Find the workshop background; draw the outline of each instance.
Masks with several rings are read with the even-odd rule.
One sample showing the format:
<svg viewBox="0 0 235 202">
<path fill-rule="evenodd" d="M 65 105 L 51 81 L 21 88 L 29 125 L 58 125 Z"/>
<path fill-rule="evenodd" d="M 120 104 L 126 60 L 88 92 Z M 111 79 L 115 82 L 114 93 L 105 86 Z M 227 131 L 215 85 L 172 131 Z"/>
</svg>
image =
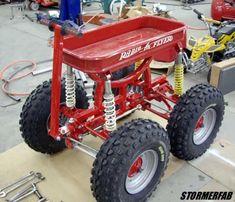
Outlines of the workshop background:
<svg viewBox="0 0 235 202">
<path fill-rule="evenodd" d="M 78 151 L 67 150 L 54 156 L 44 155 L 36 152 L 32 150 L 24 143 L 19 130 L 19 118 L 26 96 L 15 96 L 14 99 L 21 99 L 17 101 L 10 98 L 0 89 L 0 174 L 0 188 L 9 183 L 33 170 L 42 173 L 46 179 L 38 185 L 40 192 L 44 195 L 51 201 L 60 202 L 95 201 L 90 190 L 90 176 L 93 160 L 92 158 Z M 151 202 L 175 202 L 180 201 L 181 194 L 185 191 L 235 191 L 235 90 L 224 96 L 226 104 L 224 119 L 217 137 L 213 144 L 204 155 L 195 160 L 186 162 L 171 156 L 167 170 L 165 175 L 158 187 L 149 200 Z M 53 49 L 48 44 L 53 33 L 49 32 L 47 27 L 39 24 L 36 21 L 35 11 L 31 11 L 26 8 L 25 11 L 28 17 L 22 18 L 22 12 L 14 8 L 14 13 L 15 17 L 11 19 L 11 11 L 10 4 L 4 4 L 7 2 L 2 2 L 0 6 L 0 71 L 7 65 L 17 61 L 26 60 L 38 63 L 36 70 L 41 70 L 52 67 L 52 55 Z M 150 7 L 155 3 L 160 3 L 165 5 L 171 16 L 191 27 L 205 28 L 205 25 L 196 16 L 192 9 L 197 9 L 206 16 L 210 17 L 211 0 L 207 0 L 182 6 L 182 2 L 175 0 L 159 0 L 149 3 L 148 0 L 145 4 Z M 51 78 L 51 71 L 34 76 L 30 75 L 19 80 L 10 83 L 10 90 L 22 93 L 29 93 L 38 85 Z M 196 74 L 186 73 L 185 75 L 184 92 L 192 86 L 199 83 L 207 83 L 207 78 L 208 70 Z M 129 117 L 119 122 L 119 124 L 138 117 L 153 119 L 165 127 L 166 121 L 153 115 L 149 112 L 137 111 Z M 83 7 L 85 14 L 103 12 L 98 3 L 91 3 L 91 5 Z M 193 35 L 196 39 L 208 34 L 208 30 L 196 30 L 188 29 L 187 34 L 188 38 Z M 101 145 L 101 141 L 94 138 L 87 138 L 88 143 L 97 148 Z M 56 6 L 52 8 L 41 7 L 40 12 L 46 12 L 49 10 L 57 10 Z M 13 71 L 27 64 L 23 63 L 14 66 Z M 85 29 L 95 28 L 97 25 L 88 24 Z M 173 84 L 174 75 L 172 72 L 168 77 Z M 27 199 L 24 201 L 36 201 L 36 197 Z M 230 201 L 235 201 L 234 195 Z"/>
</svg>

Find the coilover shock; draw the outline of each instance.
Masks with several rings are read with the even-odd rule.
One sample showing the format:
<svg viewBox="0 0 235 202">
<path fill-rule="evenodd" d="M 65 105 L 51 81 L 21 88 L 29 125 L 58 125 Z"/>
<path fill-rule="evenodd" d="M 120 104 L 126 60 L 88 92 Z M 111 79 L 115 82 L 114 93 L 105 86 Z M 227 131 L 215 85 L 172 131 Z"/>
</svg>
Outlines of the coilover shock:
<svg viewBox="0 0 235 202">
<path fill-rule="evenodd" d="M 175 86 L 174 89 L 174 93 L 179 96 L 181 96 L 183 93 L 183 89 L 184 73 L 184 67 L 182 63 L 183 59 L 183 54 L 181 51 L 178 55 L 177 60 L 175 65 L 175 69 L 174 78 L 175 76 L 174 82 Z"/>
<path fill-rule="evenodd" d="M 72 67 L 68 66 L 67 67 L 67 73 L 65 79 L 65 89 L 66 93 L 65 91 L 66 97 L 66 106 L 70 108 L 74 108 L 76 104 L 76 98 L 75 100 L 76 95 L 75 84 L 76 80 L 75 82 L 75 74 L 73 72 Z"/>
<path fill-rule="evenodd" d="M 114 131 L 116 128 L 116 112 L 114 96 L 112 92 L 111 83 L 110 79 L 106 81 L 105 82 L 105 93 L 103 97 L 104 99 L 103 104 L 104 108 L 105 120 L 105 129 L 108 131 Z"/>
</svg>

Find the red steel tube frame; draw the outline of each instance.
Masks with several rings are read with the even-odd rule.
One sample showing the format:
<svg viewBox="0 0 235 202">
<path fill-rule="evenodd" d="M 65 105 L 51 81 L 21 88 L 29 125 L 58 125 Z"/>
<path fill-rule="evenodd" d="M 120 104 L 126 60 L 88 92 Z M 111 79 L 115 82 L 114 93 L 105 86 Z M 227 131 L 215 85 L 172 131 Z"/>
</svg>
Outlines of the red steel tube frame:
<svg viewBox="0 0 235 202">
<path fill-rule="evenodd" d="M 88 132 L 103 139 L 107 139 L 110 133 L 104 129 L 96 132 L 96 128 L 104 125 L 105 121 L 102 102 L 103 102 L 104 86 L 104 81 L 105 73 L 99 74 L 91 73 L 87 75 L 96 82 L 96 90 L 94 98 L 94 107 L 89 109 L 70 109 L 65 106 L 61 107 L 60 105 L 61 83 L 61 76 L 63 49 L 63 37 L 60 33 L 60 26 L 55 25 L 54 54 L 53 66 L 52 81 L 51 105 L 50 129 L 49 133 L 54 139 L 60 140 L 63 136 L 59 129 L 59 115 L 62 113 L 69 118 L 73 118 L 74 122 L 66 124 L 69 130 L 69 136 L 78 140 L 79 135 L 84 134 Z M 172 109 L 170 103 L 177 103 L 177 97 L 173 96 L 173 89 L 166 79 L 166 76 L 162 75 L 157 78 L 152 80 L 151 73 L 149 65 L 153 58 L 145 58 L 143 62 L 136 70 L 126 77 L 117 81 L 112 81 L 112 88 L 118 88 L 120 93 L 115 97 L 115 101 L 119 108 L 116 112 L 118 117 L 128 110 L 135 109 L 138 105 L 141 105 L 143 110 L 148 110 L 166 119 L 169 119 L 169 113 L 162 113 L 152 108 L 150 103 L 146 102 L 145 100 L 151 101 L 152 100 L 156 100 L 164 103 L 170 112 Z M 143 91 L 143 96 L 139 93 L 127 93 L 127 89 L 128 85 L 139 86 Z M 111 72 L 106 72 L 106 74 L 111 74 Z"/>
<path fill-rule="evenodd" d="M 62 137 L 58 134 L 59 124 L 60 104 L 61 84 L 61 79 L 62 65 L 63 45 L 63 37 L 60 33 L 60 29 L 61 29 L 59 25 L 55 25 L 54 30 L 55 34 L 54 43 L 53 64 L 52 79 L 52 83 L 51 102 L 51 108 L 50 127 L 50 132 L 49 130 L 50 135 L 56 139 L 58 139 Z"/>
</svg>

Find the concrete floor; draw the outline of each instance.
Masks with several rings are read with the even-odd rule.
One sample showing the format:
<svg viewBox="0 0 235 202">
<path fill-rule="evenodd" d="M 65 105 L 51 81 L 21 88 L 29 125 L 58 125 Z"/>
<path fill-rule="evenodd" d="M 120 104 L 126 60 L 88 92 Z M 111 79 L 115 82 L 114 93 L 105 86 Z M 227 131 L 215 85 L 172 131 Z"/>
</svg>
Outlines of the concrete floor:
<svg viewBox="0 0 235 202">
<path fill-rule="evenodd" d="M 183 162 L 181 169 L 177 170 L 173 175 L 162 182 L 158 190 L 149 201 L 177 201 L 176 199 L 183 190 L 215 190 L 222 191 L 231 190 L 235 191 L 235 181 L 229 181 L 228 176 L 235 175 L 235 137 L 234 133 L 235 113 L 235 92 L 225 95 L 225 101 L 229 103 L 225 110 L 225 115 L 223 123 L 217 138 L 217 142 L 223 141 L 224 145 L 229 145 L 230 150 L 225 149 L 221 158 L 216 158 L 212 150 L 198 160 L 191 162 Z M 9 63 L 16 60 L 32 60 L 36 62 L 52 58 L 52 49 L 47 46 L 47 40 L 51 34 L 46 27 L 29 21 L 28 19 L 17 18 L 13 20 L 9 20 L 10 10 L 7 6 L 0 6 L 0 70 Z M 19 115 L 25 99 L 23 96 L 22 100 L 19 104 L 8 107 L 0 107 L 0 124 L 2 129 L 0 131 L 0 152 L 3 152 L 22 142 L 19 130 Z M 11 85 L 12 90 L 23 91 L 29 92 L 43 81 L 50 78 L 52 74 L 48 73 L 35 77 L 30 76 L 22 81 L 18 81 Z M 192 11 L 184 10 L 179 6 L 167 6 L 173 12 L 173 16 L 191 26 L 198 27 L 203 27 L 203 25 Z M 206 82 L 207 71 L 196 75 L 188 74 L 185 75 L 185 90 L 198 83 Z M 210 16 L 210 4 L 202 5 L 194 5 L 193 7 L 203 12 L 206 16 Z M 13 102 L 0 91 L 0 105 L 4 105 Z M 207 31 L 195 31 L 189 30 L 187 34 L 197 37 L 205 35 Z M 171 0 L 159 0 L 158 2 L 172 3 L 180 5 L 179 1 Z M 86 8 L 86 11 L 97 9 L 97 4 L 89 8 Z M 34 16 L 32 12 L 27 12 L 30 16 Z M 168 79 L 173 80 L 173 76 L 171 74 Z M 224 172 L 224 176 L 218 175 L 222 171 Z M 208 159 L 210 160 L 201 162 L 201 159 Z M 45 68 L 45 65 L 40 65 L 39 68 Z M 210 3 L 210 0 L 207 0 L 203 3 Z M 215 148 L 219 148 L 219 146 L 215 144 Z M 218 165 L 216 162 L 215 158 L 218 160 Z M 227 163 L 224 159 L 228 159 Z M 18 65 L 15 69 L 19 67 Z"/>
</svg>

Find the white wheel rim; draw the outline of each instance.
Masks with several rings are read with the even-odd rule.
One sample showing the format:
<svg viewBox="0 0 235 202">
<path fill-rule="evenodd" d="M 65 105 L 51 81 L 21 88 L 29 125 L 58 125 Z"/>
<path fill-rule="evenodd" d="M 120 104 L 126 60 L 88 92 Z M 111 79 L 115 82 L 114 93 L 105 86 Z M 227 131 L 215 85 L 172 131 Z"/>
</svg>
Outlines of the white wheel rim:
<svg viewBox="0 0 235 202">
<path fill-rule="evenodd" d="M 113 0 L 110 4 L 110 8 L 109 8 L 111 15 L 119 15 L 120 14 L 118 10 L 119 7 L 120 9 L 122 5 L 123 8 L 126 4 L 126 1 L 124 0 Z"/>
<path fill-rule="evenodd" d="M 203 119 L 203 126 L 197 129 L 195 129 L 193 137 L 193 140 L 194 144 L 199 145 L 203 143 L 207 140 L 214 128 L 216 121 L 217 116 L 216 111 L 216 110 L 212 108 L 208 108 L 202 115 L 199 119 L 202 117 Z"/>
<path fill-rule="evenodd" d="M 32 2 L 30 6 L 32 10 L 36 11 L 37 10 L 39 9 L 39 4 L 34 2 Z"/>
<path fill-rule="evenodd" d="M 141 158 L 142 160 L 142 164 L 140 169 L 135 175 L 130 177 L 127 175 L 125 184 L 127 192 L 130 194 L 134 194 L 138 193 L 144 189 L 150 182 L 154 176 L 156 172 L 158 164 L 158 155 L 156 151 L 154 150 L 147 150 L 140 154 L 135 160 L 131 167 L 132 167 L 135 162 L 136 162 L 138 158 Z"/>
</svg>

